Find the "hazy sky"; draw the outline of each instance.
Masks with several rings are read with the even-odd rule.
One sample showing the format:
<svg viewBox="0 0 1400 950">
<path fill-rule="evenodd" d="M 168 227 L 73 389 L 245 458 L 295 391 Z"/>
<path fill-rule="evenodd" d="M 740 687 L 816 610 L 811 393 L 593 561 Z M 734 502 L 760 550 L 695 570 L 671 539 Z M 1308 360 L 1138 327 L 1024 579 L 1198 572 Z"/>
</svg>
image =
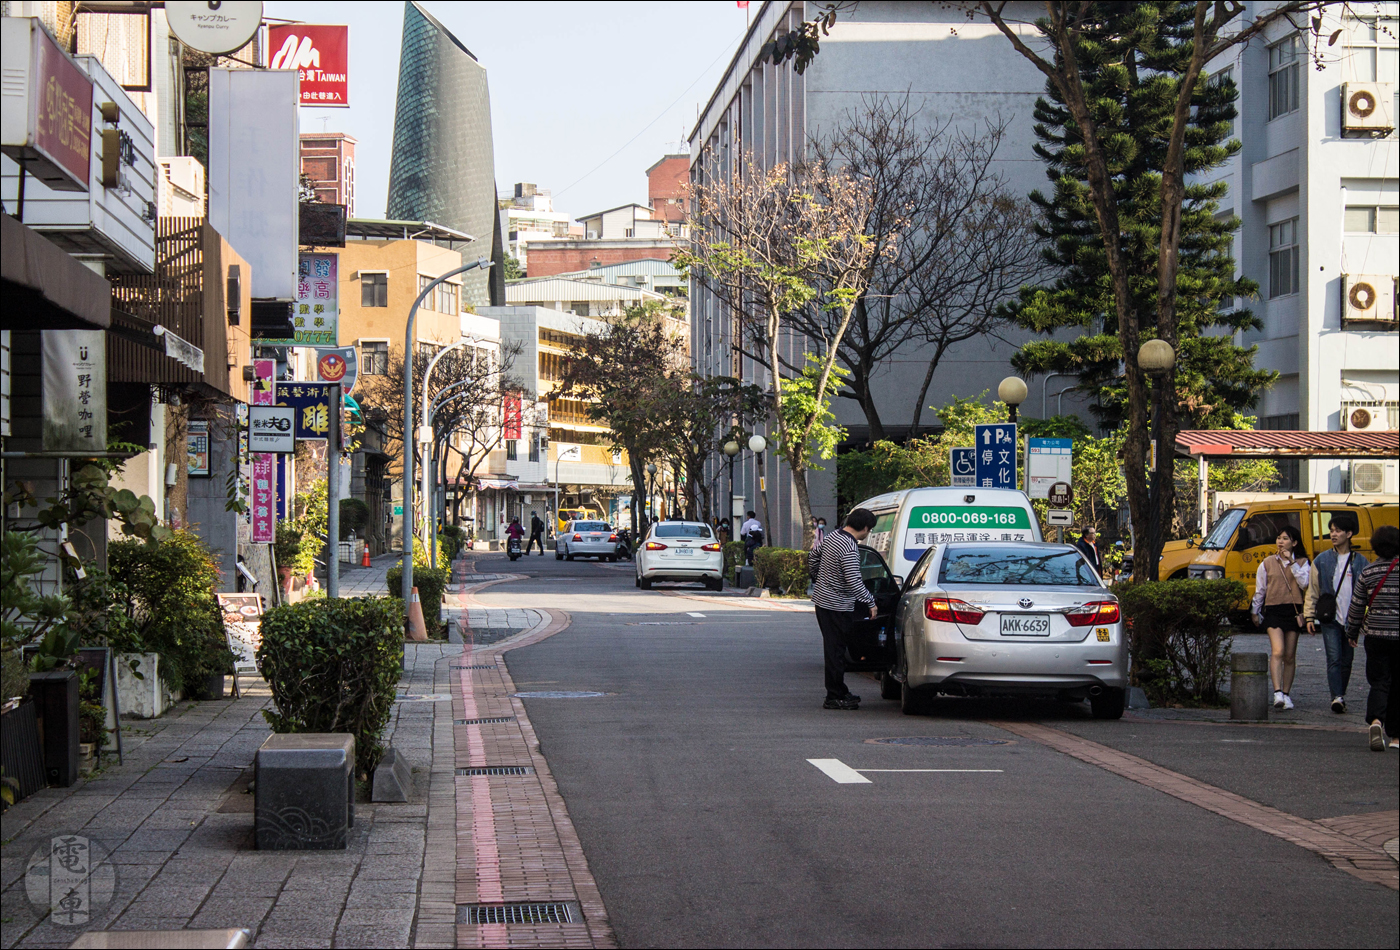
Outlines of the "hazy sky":
<svg viewBox="0 0 1400 950">
<path fill-rule="evenodd" d="M 556 209 L 578 216 L 633 201 L 646 203 L 645 169 L 685 139 L 737 46 L 745 28 L 745 12 L 733 2 L 596 3 L 450 2 L 429 0 L 423 5 L 471 50 L 488 72 L 492 109 L 496 180 L 504 196 L 512 183 L 526 180 L 553 191 Z M 325 23 L 349 23 L 351 107 L 342 109 L 301 108 L 301 131 L 342 131 L 357 138 L 356 217 L 382 217 L 386 200 L 404 4 L 400 2 L 265 2 L 265 17 Z"/>
</svg>

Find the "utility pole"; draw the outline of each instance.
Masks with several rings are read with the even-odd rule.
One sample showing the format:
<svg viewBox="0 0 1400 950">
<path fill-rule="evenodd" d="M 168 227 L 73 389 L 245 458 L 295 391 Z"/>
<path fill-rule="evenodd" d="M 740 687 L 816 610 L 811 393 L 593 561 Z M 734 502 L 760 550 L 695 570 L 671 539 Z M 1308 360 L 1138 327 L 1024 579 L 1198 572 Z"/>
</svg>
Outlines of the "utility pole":
<svg viewBox="0 0 1400 950">
<path fill-rule="evenodd" d="M 341 442 L 341 417 L 342 405 L 341 386 L 337 383 L 330 387 L 330 403 L 327 460 L 327 492 L 328 498 L 327 525 L 329 557 L 327 565 L 327 597 L 333 599 L 339 598 L 339 554 L 341 473 L 340 468 Z"/>
</svg>

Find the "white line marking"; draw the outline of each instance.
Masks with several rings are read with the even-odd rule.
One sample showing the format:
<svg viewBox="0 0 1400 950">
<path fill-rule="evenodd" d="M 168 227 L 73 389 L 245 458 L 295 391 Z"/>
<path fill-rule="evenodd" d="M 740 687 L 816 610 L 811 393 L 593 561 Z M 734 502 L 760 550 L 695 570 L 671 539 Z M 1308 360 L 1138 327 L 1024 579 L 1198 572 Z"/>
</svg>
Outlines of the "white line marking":
<svg viewBox="0 0 1400 950">
<path fill-rule="evenodd" d="M 997 769 L 859 769 L 854 771 L 861 773 L 979 773 L 1001 773 L 1005 770 Z"/>
<path fill-rule="evenodd" d="M 688 616 L 699 618 L 703 618 L 706 616 L 704 613 L 696 612 L 687 612 Z"/>
<path fill-rule="evenodd" d="M 816 767 L 836 782 L 842 784 L 871 783 L 871 781 L 837 759 L 808 759 L 807 761 Z"/>
</svg>

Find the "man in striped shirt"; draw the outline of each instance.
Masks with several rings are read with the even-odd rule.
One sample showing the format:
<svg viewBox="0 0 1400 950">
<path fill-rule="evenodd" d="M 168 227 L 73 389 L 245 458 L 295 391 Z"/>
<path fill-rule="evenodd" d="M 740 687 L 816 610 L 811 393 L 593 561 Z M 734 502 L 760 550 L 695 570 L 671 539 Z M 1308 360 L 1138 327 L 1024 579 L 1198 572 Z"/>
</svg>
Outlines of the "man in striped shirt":
<svg viewBox="0 0 1400 950">
<path fill-rule="evenodd" d="M 861 574 L 858 544 L 866 538 L 877 521 L 875 515 L 868 510 L 858 508 L 849 513 L 842 529 L 826 536 L 821 544 L 810 553 L 808 563 L 809 575 L 815 578 L 812 596 L 824 646 L 826 695 L 824 708 L 850 710 L 858 708 L 860 697 L 851 693 L 845 683 L 845 648 L 856 620 L 866 614 L 874 620 L 878 610 Z"/>
</svg>

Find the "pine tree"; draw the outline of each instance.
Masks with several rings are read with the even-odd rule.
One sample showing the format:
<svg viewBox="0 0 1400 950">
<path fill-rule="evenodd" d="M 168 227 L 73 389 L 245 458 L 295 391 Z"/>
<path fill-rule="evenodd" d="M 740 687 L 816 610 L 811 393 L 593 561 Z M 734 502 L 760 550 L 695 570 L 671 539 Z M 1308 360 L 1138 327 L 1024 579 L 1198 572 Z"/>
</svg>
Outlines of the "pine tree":
<svg viewBox="0 0 1400 950">
<path fill-rule="evenodd" d="M 1152 334 L 1158 302 L 1158 260 L 1162 226 L 1161 175 L 1181 76 L 1189 59 L 1193 3 L 1154 2 L 1134 4 L 1101 3 L 1079 47 L 1080 72 L 1107 152 L 1118 204 L 1124 257 L 1130 264 L 1132 298 L 1145 339 Z M 1049 243 L 1045 255 L 1062 275 L 1051 285 L 1026 288 L 1005 310 L 1022 327 L 1047 336 L 1072 327 L 1089 331 L 1073 340 L 1035 340 L 1024 345 L 1012 362 L 1024 374 L 1066 373 L 1079 377 L 1079 389 L 1093 396 L 1092 411 L 1103 425 L 1116 429 L 1125 418 L 1126 389 L 1113 287 L 1083 165 L 1084 150 L 1070 113 L 1053 83 L 1047 83 L 1047 96 L 1036 101 L 1036 152 L 1046 164 L 1054 194 L 1033 193 L 1031 199 L 1045 215 L 1040 233 Z M 1258 293 L 1255 281 L 1235 277 L 1231 245 L 1238 218 L 1218 215 L 1227 183 L 1201 183 L 1198 178 L 1187 185 L 1183 207 L 1177 306 L 1176 403 L 1183 427 L 1229 427 L 1239 412 L 1251 408 L 1278 374 L 1253 368 L 1254 347 L 1235 346 L 1233 333 L 1261 326 L 1250 310 L 1228 305 Z M 1198 176 L 1222 165 L 1242 148 L 1230 135 L 1238 92 L 1231 81 L 1213 82 L 1201 76 L 1192 95 L 1194 115 L 1187 131 L 1185 169 Z"/>
</svg>

